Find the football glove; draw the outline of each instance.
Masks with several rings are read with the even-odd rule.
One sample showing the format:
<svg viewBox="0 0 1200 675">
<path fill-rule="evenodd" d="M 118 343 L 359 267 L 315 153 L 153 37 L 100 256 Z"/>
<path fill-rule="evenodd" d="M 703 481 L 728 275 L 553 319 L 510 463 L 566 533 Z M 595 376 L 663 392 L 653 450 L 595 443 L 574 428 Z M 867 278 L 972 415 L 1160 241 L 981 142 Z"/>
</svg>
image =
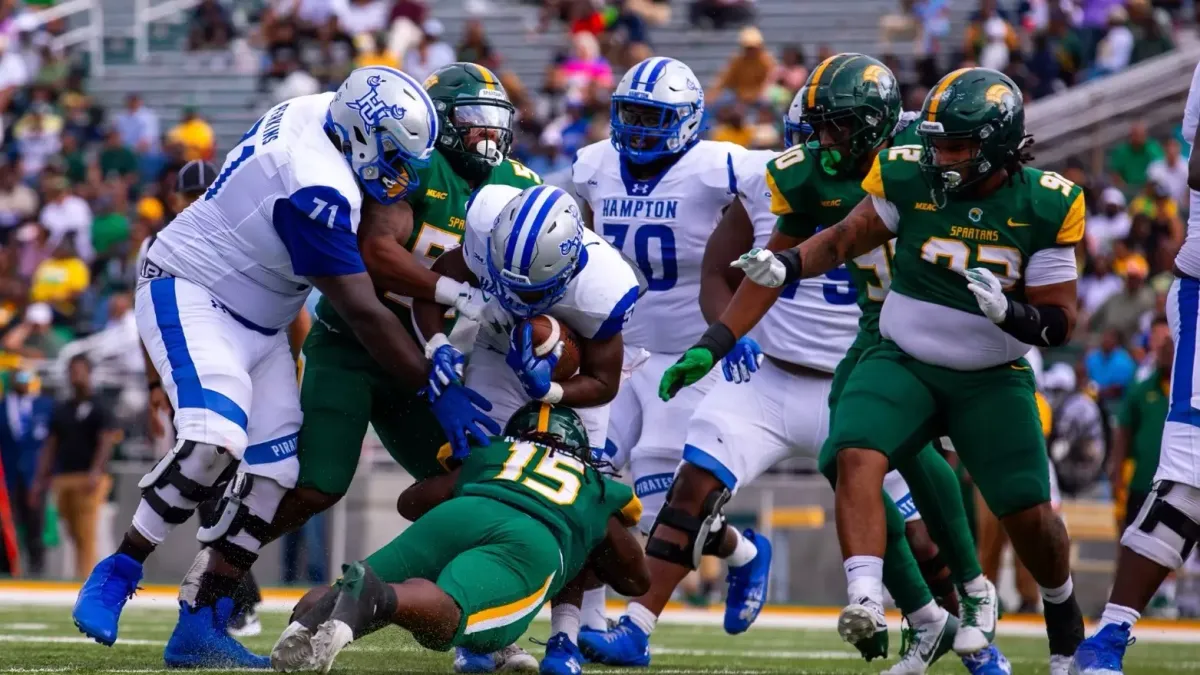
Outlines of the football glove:
<svg viewBox="0 0 1200 675">
<path fill-rule="evenodd" d="M 729 264 L 733 267 L 743 270 L 748 278 L 755 283 L 763 286 L 775 288 L 784 285 L 788 270 L 772 251 L 760 248 L 754 248 Z"/>
<path fill-rule="evenodd" d="M 1003 291 L 1002 284 L 991 271 L 985 268 L 973 268 L 966 270 L 965 275 L 968 281 L 968 288 L 975 296 L 979 307 L 983 314 L 994 323 L 999 324 L 1004 322 L 1008 312 L 1009 302 Z"/>
<path fill-rule="evenodd" d="M 749 337 L 742 337 L 737 342 L 734 349 L 722 359 L 722 369 L 724 376 L 727 381 L 740 384 L 749 381 L 752 373 L 756 372 L 764 357 L 760 347 L 756 341 Z"/>
<path fill-rule="evenodd" d="M 461 384 L 453 383 L 444 387 L 440 393 L 433 392 L 429 386 L 421 391 L 431 403 L 431 410 L 446 434 L 451 446 L 453 459 L 463 460 L 469 455 L 471 444 L 483 446 L 488 443 L 491 436 L 500 435 L 501 426 L 484 414 L 492 409 L 492 404 L 481 394 Z"/>
<path fill-rule="evenodd" d="M 711 351 L 703 347 L 693 347 L 682 355 L 679 360 L 665 371 L 660 382 L 659 395 L 663 401 L 670 401 L 684 386 L 690 386 L 704 377 L 714 367 L 714 357 Z"/>
<path fill-rule="evenodd" d="M 461 351 L 451 345 L 446 335 L 440 332 L 428 341 L 425 347 L 426 358 L 432 363 L 428 381 L 428 387 L 434 396 L 440 396 L 445 389 L 452 384 L 461 384 L 464 370 L 465 358 Z"/>
<path fill-rule="evenodd" d="M 541 400 L 551 391 L 553 372 L 562 352 L 562 342 L 558 343 L 553 351 L 545 357 L 538 357 L 534 352 L 532 325 L 527 322 L 512 330 L 509 350 L 506 356 L 506 362 L 516 374 L 527 394 L 534 400 Z"/>
</svg>

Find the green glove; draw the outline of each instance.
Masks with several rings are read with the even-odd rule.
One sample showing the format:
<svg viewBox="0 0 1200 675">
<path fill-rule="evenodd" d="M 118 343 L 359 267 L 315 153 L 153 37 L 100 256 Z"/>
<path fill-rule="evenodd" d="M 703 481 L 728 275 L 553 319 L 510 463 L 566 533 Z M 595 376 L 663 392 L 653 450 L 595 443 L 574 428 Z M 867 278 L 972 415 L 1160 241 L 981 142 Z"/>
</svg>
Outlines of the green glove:
<svg viewBox="0 0 1200 675">
<path fill-rule="evenodd" d="M 666 370 L 660 382 L 659 395 L 663 401 L 670 401 L 683 387 L 692 385 L 704 377 L 714 367 L 714 359 L 713 354 L 709 349 L 702 347 L 692 347 L 674 364 Z"/>
</svg>

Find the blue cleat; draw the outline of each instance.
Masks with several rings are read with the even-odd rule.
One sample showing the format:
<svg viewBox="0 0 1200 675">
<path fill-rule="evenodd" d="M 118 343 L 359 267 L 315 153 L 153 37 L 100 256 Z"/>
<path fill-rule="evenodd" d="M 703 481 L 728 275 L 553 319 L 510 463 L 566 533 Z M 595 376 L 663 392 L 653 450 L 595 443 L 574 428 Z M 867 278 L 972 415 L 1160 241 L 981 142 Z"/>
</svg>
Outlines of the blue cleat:
<svg viewBox="0 0 1200 675">
<path fill-rule="evenodd" d="M 732 636 L 746 631 L 757 618 L 766 600 L 772 554 L 772 549 L 769 539 L 748 529 L 743 533 L 746 538 L 752 540 L 757 549 L 757 555 L 749 562 L 741 567 L 730 568 L 727 578 L 729 584 L 724 619 L 724 630 Z"/>
<path fill-rule="evenodd" d="M 225 632 L 235 608 L 232 598 L 220 598 L 214 607 L 201 607 L 193 610 L 187 603 L 181 602 L 178 622 L 165 648 L 164 661 L 169 668 L 201 668 L 224 669 L 234 668 L 267 669 L 271 668 L 269 657 L 256 655 Z"/>
<path fill-rule="evenodd" d="M 461 647 L 456 647 L 455 651 L 453 667 L 455 673 L 489 673 L 495 671 L 495 663 L 492 654 L 488 653 L 482 654 L 478 654 Z"/>
<path fill-rule="evenodd" d="M 987 648 L 971 655 L 961 657 L 962 663 L 971 675 L 1012 675 L 1012 669 L 1011 664 L 995 645 L 991 645 Z"/>
<path fill-rule="evenodd" d="M 619 667 L 645 667 L 650 664 L 649 637 L 626 616 L 622 616 L 615 628 L 607 632 L 581 632 L 579 638 L 581 651 L 590 662 Z"/>
<path fill-rule="evenodd" d="M 115 553 L 101 561 L 95 566 L 80 591 L 72 613 L 74 623 L 80 631 L 100 644 L 111 647 L 117 640 L 120 615 L 128 599 L 134 595 L 143 574 L 143 565 L 125 554 Z"/>
<path fill-rule="evenodd" d="M 1135 641 L 1130 634 L 1131 628 L 1129 624 L 1108 624 L 1080 644 L 1071 662 L 1069 671 L 1071 675 L 1123 675 L 1123 659 L 1126 648 Z"/>
<path fill-rule="evenodd" d="M 578 646 L 572 642 L 565 633 L 560 632 L 552 636 L 546 644 L 546 650 L 545 655 L 540 664 L 540 675 L 581 675 L 584 658 Z"/>
</svg>

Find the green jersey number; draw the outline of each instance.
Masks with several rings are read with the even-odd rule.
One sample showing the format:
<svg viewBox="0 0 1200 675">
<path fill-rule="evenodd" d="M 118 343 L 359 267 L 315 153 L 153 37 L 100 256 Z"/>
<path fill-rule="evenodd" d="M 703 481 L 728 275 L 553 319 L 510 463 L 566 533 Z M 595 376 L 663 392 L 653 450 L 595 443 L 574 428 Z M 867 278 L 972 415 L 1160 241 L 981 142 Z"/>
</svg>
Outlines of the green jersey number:
<svg viewBox="0 0 1200 675">
<path fill-rule="evenodd" d="M 801 144 L 792 147 L 787 151 L 780 155 L 774 160 L 777 170 L 784 170 L 793 165 L 798 164 L 804 161 L 806 157 L 805 146 Z"/>
<path fill-rule="evenodd" d="M 945 259 L 949 268 L 960 274 L 965 274 L 966 269 L 971 266 L 972 246 L 962 240 L 932 237 L 924 243 L 921 249 L 921 258 L 933 264 L 938 264 Z M 1003 266 L 1004 272 L 996 275 L 1005 290 L 1013 288 L 1021 276 L 1023 257 L 1020 251 L 1014 247 L 980 244 L 975 246 L 974 259 L 977 263 L 986 263 Z"/>
<path fill-rule="evenodd" d="M 895 239 L 891 239 L 888 243 L 854 259 L 853 263 L 859 268 L 874 274 L 879 284 L 868 282 L 868 298 L 875 302 L 883 302 L 890 288 L 892 277 L 891 261 L 894 255 L 895 247 Z"/>
<path fill-rule="evenodd" d="M 512 444 L 510 456 L 494 480 L 506 480 L 516 482 L 561 506 L 570 506 L 578 497 L 582 486 L 581 479 L 585 471 L 583 463 L 571 456 L 547 450 L 541 460 L 529 471 L 528 466 L 540 448 L 530 443 L 522 442 Z"/>
</svg>

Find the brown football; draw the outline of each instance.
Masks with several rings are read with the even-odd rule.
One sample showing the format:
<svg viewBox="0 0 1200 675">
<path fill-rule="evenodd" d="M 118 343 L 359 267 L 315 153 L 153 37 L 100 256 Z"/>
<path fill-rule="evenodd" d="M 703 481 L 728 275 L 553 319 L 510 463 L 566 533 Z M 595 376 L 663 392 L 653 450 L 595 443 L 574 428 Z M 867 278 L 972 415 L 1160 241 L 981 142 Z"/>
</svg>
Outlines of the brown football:
<svg viewBox="0 0 1200 675">
<path fill-rule="evenodd" d="M 581 361 L 581 354 L 578 336 L 567 326 L 550 315 L 539 315 L 528 320 L 532 327 L 532 331 L 535 356 L 544 357 L 551 353 L 560 341 L 564 345 L 553 375 L 553 380 L 560 382 L 570 378 L 578 371 Z"/>
</svg>

